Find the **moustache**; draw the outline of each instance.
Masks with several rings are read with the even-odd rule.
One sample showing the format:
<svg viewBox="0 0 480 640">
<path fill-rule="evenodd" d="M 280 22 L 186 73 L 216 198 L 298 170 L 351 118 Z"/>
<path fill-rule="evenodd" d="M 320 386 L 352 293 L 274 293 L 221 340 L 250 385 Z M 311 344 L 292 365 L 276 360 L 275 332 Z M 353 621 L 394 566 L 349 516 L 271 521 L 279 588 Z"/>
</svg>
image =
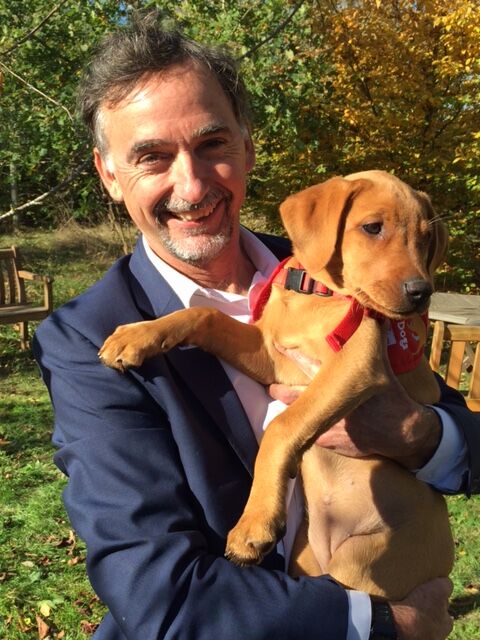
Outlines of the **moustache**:
<svg viewBox="0 0 480 640">
<path fill-rule="evenodd" d="M 198 203 L 193 203 L 173 195 L 163 199 L 155 206 L 154 212 L 157 216 L 162 213 L 171 213 L 176 214 L 193 212 L 208 208 L 217 204 L 219 200 L 227 196 L 225 192 L 218 190 L 211 191 Z"/>
</svg>

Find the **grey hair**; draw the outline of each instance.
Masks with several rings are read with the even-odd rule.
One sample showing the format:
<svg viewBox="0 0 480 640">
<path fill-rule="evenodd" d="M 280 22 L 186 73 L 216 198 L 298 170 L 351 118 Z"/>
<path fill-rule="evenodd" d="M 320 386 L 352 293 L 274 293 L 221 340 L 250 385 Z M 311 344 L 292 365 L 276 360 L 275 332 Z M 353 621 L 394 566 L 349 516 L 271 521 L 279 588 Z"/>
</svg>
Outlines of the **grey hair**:
<svg viewBox="0 0 480 640">
<path fill-rule="evenodd" d="M 190 39 L 175 29 L 165 29 L 160 26 L 161 16 L 157 11 L 151 11 L 142 16 L 133 18 L 129 24 L 104 37 L 95 48 L 89 64 L 85 68 L 77 95 L 77 112 L 91 133 L 95 144 L 103 155 L 107 153 L 106 142 L 103 135 L 102 105 L 116 106 L 134 90 L 138 83 L 150 75 L 166 71 L 173 66 L 190 62 L 201 65 L 212 73 L 219 83 L 229 100 L 236 118 L 242 129 L 248 131 L 250 127 L 250 116 L 247 92 L 234 58 L 223 49 L 202 44 Z"/>
</svg>

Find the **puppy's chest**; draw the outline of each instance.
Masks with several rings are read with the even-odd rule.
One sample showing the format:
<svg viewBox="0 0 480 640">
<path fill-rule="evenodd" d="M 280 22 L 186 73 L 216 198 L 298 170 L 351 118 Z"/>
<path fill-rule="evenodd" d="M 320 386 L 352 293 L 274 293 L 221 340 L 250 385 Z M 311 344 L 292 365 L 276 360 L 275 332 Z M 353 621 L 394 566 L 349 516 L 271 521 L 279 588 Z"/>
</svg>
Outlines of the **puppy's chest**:
<svg viewBox="0 0 480 640">
<path fill-rule="evenodd" d="M 326 349 L 325 337 L 335 328 L 344 316 L 349 306 L 349 302 L 340 298 L 326 298 L 315 295 L 303 295 L 274 286 L 269 300 L 264 310 L 260 323 L 263 334 L 286 347 L 302 347 L 305 353 L 312 354 L 318 354 Z"/>
</svg>

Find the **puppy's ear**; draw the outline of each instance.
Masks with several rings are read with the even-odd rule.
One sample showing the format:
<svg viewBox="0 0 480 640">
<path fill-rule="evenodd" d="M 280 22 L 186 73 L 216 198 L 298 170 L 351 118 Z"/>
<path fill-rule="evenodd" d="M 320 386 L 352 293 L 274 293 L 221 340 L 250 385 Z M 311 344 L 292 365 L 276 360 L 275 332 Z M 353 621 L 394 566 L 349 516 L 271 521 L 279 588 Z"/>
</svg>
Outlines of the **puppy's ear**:
<svg viewBox="0 0 480 640">
<path fill-rule="evenodd" d="M 449 236 L 447 227 L 441 220 L 434 210 L 429 196 L 425 192 L 416 191 L 427 213 L 431 234 L 431 238 L 427 260 L 427 268 L 429 273 L 432 277 L 437 268 L 444 262 L 448 247 Z"/>
<path fill-rule="evenodd" d="M 345 217 L 347 215 L 354 197 L 361 189 L 371 185 L 370 181 L 365 179 L 349 180 L 339 177 L 334 177 L 321 184 L 315 185 L 288 197 L 280 206 L 280 212 L 283 223 L 292 242 L 295 255 L 302 265 L 311 273 L 317 272 L 325 267 L 335 253 L 339 233 L 343 228 Z"/>
</svg>

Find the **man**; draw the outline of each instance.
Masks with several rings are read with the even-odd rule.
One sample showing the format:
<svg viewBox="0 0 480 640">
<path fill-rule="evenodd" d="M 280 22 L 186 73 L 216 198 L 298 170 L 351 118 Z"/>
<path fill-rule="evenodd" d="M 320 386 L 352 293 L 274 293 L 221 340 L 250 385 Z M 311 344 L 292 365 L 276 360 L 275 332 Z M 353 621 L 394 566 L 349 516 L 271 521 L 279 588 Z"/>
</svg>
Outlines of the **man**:
<svg viewBox="0 0 480 640">
<path fill-rule="evenodd" d="M 124 204 L 142 235 L 132 256 L 121 258 L 96 286 L 52 315 L 37 331 L 35 351 L 55 409 L 56 464 L 70 477 L 64 499 L 73 525 L 88 546 L 87 567 L 92 586 L 110 610 L 94 637 L 100 640 L 149 640 L 154 638 L 235 639 L 353 639 L 394 637 L 424 640 L 445 638 L 452 626 L 446 608 L 451 583 L 442 578 L 420 586 L 401 603 L 391 603 L 392 619 L 378 620 L 378 613 L 390 617 L 389 609 L 375 607 L 372 634 L 370 598 L 365 594 L 345 590 L 328 577 L 291 579 L 285 572 L 285 556 L 295 528 L 289 525 L 286 541 L 258 567 L 238 568 L 223 558 L 226 535 L 241 513 L 249 491 L 255 454 L 263 425 L 268 422 L 269 398 L 263 388 L 197 348 L 176 349 L 122 376 L 100 364 L 97 350 L 118 325 L 152 318 L 189 305 L 213 305 L 244 321 L 248 315 L 246 296 L 251 283 L 263 278 L 289 249 L 285 241 L 255 236 L 238 225 L 247 174 L 255 162 L 243 86 L 229 57 L 174 34 L 157 30 L 151 17 L 105 39 L 86 72 L 80 94 L 80 110 L 95 139 L 94 163 L 112 198 Z M 370 424 L 371 405 L 335 427 L 320 443 L 351 455 L 367 455 L 371 450 L 397 458 L 412 470 L 428 463 L 421 471 L 442 490 L 471 490 L 479 471 L 478 423 L 457 394 L 443 386 L 441 408 L 427 409 L 414 404 L 399 391 L 379 398 L 374 406 L 383 428 Z M 444 453 L 450 445 L 458 453 L 455 460 Z M 469 470 L 466 460 L 467 440 L 472 462 Z M 366 429 L 367 437 L 359 442 L 358 432 Z M 454 425 L 462 422 L 465 435 Z"/>
</svg>

